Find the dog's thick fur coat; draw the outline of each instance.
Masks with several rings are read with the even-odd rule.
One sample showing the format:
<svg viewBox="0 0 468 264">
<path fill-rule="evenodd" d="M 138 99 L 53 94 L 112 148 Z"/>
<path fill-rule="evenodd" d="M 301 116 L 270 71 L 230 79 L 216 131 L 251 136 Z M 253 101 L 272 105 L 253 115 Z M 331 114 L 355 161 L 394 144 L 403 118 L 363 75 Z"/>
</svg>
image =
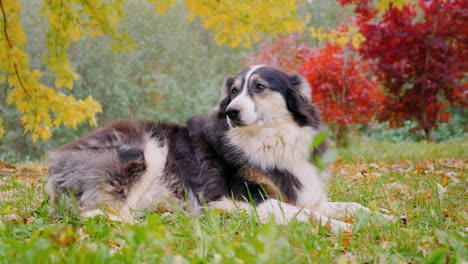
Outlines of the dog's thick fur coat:
<svg viewBox="0 0 468 264">
<path fill-rule="evenodd" d="M 240 207 L 249 211 L 255 208 L 261 220 L 265 220 L 273 213 L 278 223 L 286 223 L 295 217 L 302 221 L 314 221 L 329 225 L 334 229 L 350 229 L 350 225 L 334 219 L 352 214 L 358 209 L 369 210 L 355 203 L 328 203 L 326 189 L 326 172 L 320 173 L 311 161 L 311 155 L 319 155 L 327 149 L 323 144 L 310 154 L 309 147 L 320 129 L 319 113 L 311 101 L 310 89 L 306 81 L 298 75 L 289 75 L 269 66 L 253 66 L 233 77 L 227 78 L 222 99 L 212 115 L 192 117 L 183 125 L 138 121 L 125 121 L 112 124 L 51 152 L 49 156 L 49 175 L 47 189 L 53 204 L 75 200 L 84 216 L 91 216 L 101 212 L 101 208 L 111 208 L 118 212 L 115 216 L 124 221 L 132 221 L 134 212 L 141 210 L 170 210 L 172 202 L 195 212 L 205 205 L 230 211 Z"/>
</svg>

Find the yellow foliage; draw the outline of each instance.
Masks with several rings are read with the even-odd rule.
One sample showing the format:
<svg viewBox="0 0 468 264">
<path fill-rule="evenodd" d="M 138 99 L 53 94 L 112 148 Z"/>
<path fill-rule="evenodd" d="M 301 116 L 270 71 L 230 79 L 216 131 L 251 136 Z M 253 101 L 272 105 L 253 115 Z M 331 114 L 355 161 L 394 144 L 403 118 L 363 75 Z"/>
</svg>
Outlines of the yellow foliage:
<svg viewBox="0 0 468 264">
<path fill-rule="evenodd" d="M 50 54 L 46 57 L 45 62 L 50 70 L 56 74 L 56 79 L 55 84 L 56 88 L 65 87 L 71 90 L 73 82 L 78 78 L 75 73 L 75 69 L 71 64 L 68 57 L 67 49 L 72 42 L 76 42 L 89 31 L 89 36 L 94 36 L 102 34 L 108 34 L 112 35 L 115 42 L 122 46 L 133 46 L 132 41 L 122 33 L 118 32 L 116 28 L 118 22 L 123 16 L 123 7 L 124 1 L 120 0 L 101 1 L 99 0 L 43 0 L 42 13 L 47 19 L 50 25 L 50 30 L 47 37 L 47 44 Z"/>
<path fill-rule="evenodd" d="M 18 0 L 0 1 L 1 14 L 0 19 L 0 26 L 3 30 L 0 35 L 0 45 L 7 48 L 0 49 L 0 72 L 7 74 L 7 78 L 0 79 L 3 82 L 7 81 L 11 89 L 7 97 L 7 103 L 15 105 L 17 109 L 22 115 L 21 119 L 26 133 L 30 131 L 33 142 L 39 139 L 48 140 L 51 135 L 51 127 L 56 127 L 62 124 L 74 127 L 79 123 L 89 119 L 94 120 L 96 114 L 102 111 L 101 106 L 90 97 L 85 100 L 76 99 L 72 96 L 66 96 L 60 92 L 39 82 L 38 78 L 42 75 L 38 70 L 31 71 L 28 58 L 23 49 L 26 39 L 20 21 L 21 6 Z M 78 40 L 80 33 L 80 29 L 72 23 L 65 21 L 65 17 L 72 16 L 71 12 L 62 9 L 59 14 L 55 13 L 48 17 L 51 24 L 51 32 L 55 32 L 57 39 L 48 40 L 48 45 L 54 45 L 48 60 L 50 69 L 56 71 L 56 87 L 64 86 L 71 89 L 73 80 L 76 79 L 76 75 L 66 55 L 66 48 L 71 40 Z M 51 5 L 65 6 L 72 1 L 44 1 Z M 73 27 L 65 26 L 64 32 L 56 25 L 64 25 L 69 23 Z M 0 122 L 0 137 L 3 133 L 3 128 Z"/>
<path fill-rule="evenodd" d="M 3 120 L 0 116 L 0 137 L 3 137 L 4 133 L 3 124 Z"/>
<path fill-rule="evenodd" d="M 301 0 L 252 0 L 248 1 L 242 0 L 226 0 L 222 1 L 214 0 L 185 0 L 187 8 L 191 11 L 189 18 L 199 17 L 202 21 L 205 28 L 214 31 L 214 37 L 217 44 L 220 45 L 227 43 L 232 47 L 235 47 L 242 43 L 246 47 L 250 47 L 253 42 L 259 41 L 261 35 L 270 35 L 274 36 L 291 32 L 302 32 L 306 24 L 300 18 L 297 13 L 297 4 Z"/>
<path fill-rule="evenodd" d="M 411 0 L 377 0 L 377 6 L 380 12 L 387 10 L 391 4 L 396 7 L 400 9 L 401 9 L 404 4 L 407 3 L 411 3 Z"/>
<path fill-rule="evenodd" d="M 329 42 L 337 44 L 342 47 L 349 43 L 355 48 L 358 48 L 360 43 L 365 39 L 363 35 L 359 33 L 359 29 L 355 26 L 348 26 L 347 31 L 343 32 L 335 29 L 330 31 L 327 31 L 322 28 L 309 27 L 309 30 L 312 37 L 317 39 L 320 42 Z"/>
<path fill-rule="evenodd" d="M 159 13 L 160 15 L 164 15 L 170 7 L 174 7 L 175 5 L 175 0 L 148 0 L 148 2 L 156 4 L 155 5 L 155 11 Z"/>
</svg>

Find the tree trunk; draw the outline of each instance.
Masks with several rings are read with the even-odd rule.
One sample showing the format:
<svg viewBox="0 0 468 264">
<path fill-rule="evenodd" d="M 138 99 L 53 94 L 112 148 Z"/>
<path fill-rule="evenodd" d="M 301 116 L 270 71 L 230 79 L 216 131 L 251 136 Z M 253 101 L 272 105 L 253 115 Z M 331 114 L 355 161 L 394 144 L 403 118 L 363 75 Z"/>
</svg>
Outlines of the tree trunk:
<svg viewBox="0 0 468 264">
<path fill-rule="evenodd" d="M 432 134 L 432 127 L 427 127 L 429 128 L 424 128 L 424 131 L 426 136 L 426 140 L 429 142 L 435 142 L 435 141 Z"/>
<path fill-rule="evenodd" d="M 338 126 L 336 132 L 335 137 L 336 135 L 336 143 L 338 147 L 347 147 L 349 144 L 348 132 L 348 128 L 344 126 Z"/>
</svg>

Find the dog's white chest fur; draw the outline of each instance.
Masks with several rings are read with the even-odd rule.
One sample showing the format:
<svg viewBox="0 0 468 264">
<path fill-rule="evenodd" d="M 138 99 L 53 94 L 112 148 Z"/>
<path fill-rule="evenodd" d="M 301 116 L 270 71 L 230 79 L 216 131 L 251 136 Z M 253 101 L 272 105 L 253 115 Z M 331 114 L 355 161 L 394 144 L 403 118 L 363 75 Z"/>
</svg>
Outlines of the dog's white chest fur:
<svg viewBox="0 0 468 264">
<path fill-rule="evenodd" d="M 263 124 L 253 125 L 249 127 L 237 128 L 233 128 L 228 131 L 227 136 L 232 145 L 243 150 L 251 163 L 261 168 L 266 170 L 275 168 L 288 170 L 301 182 L 302 187 L 298 192 L 298 196 L 297 205 L 311 209 L 315 208 L 327 200 L 325 180 L 319 174 L 315 166 L 308 161 L 309 157 L 309 148 L 316 132 L 312 127 L 299 127 L 290 121 L 282 120 L 283 121 L 270 126 Z"/>
</svg>

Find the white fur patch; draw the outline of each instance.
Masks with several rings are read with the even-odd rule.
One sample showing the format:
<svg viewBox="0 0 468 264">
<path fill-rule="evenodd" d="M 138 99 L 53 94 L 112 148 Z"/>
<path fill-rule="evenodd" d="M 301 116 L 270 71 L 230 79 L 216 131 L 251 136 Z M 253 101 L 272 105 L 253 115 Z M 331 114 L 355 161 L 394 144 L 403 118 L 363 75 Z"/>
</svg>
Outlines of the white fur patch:
<svg viewBox="0 0 468 264">
<path fill-rule="evenodd" d="M 168 153 L 168 148 L 166 143 L 164 146 L 160 147 L 158 142 L 154 139 L 149 139 L 146 144 L 144 150 L 144 154 L 146 165 L 146 170 L 145 172 L 138 181 L 131 189 L 127 199 L 127 203 L 130 209 L 139 210 L 152 210 L 155 206 L 162 205 L 170 205 L 169 201 L 176 199 L 173 194 L 162 181 L 163 173 Z"/>
<path fill-rule="evenodd" d="M 327 190 L 326 181 L 319 175 L 316 167 L 307 161 L 303 160 L 301 161 L 297 161 L 289 170 L 301 181 L 302 187 L 298 194 L 298 198 L 296 202 L 297 205 L 303 207 L 313 210 L 320 206 L 327 201 Z"/>
<path fill-rule="evenodd" d="M 251 124 L 257 121 L 258 117 L 256 111 L 256 107 L 255 103 L 252 98 L 248 93 L 249 80 L 253 73 L 258 69 L 265 65 L 255 65 L 257 66 L 252 66 L 245 76 L 244 85 L 240 94 L 235 98 L 231 102 L 228 106 L 228 108 L 235 108 L 240 110 L 240 114 L 241 120 L 245 125 Z M 232 127 L 231 121 L 227 118 L 229 125 Z"/>
<path fill-rule="evenodd" d="M 229 212 L 233 212 L 237 209 L 251 210 L 252 208 L 250 205 L 245 202 L 241 201 L 234 201 L 225 197 L 224 197 L 220 200 L 211 202 L 207 205 L 211 208 L 214 208 Z"/>
<path fill-rule="evenodd" d="M 248 125 L 253 123 L 257 121 L 258 118 L 255 111 L 255 104 L 251 97 L 247 94 L 243 94 L 245 93 L 243 92 L 238 96 L 230 103 L 228 107 L 234 108 L 240 110 L 240 120 L 241 120 L 243 124 Z M 231 121 L 228 117 L 228 121 L 231 127 L 232 127 Z"/>
<path fill-rule="evenodd" d="M 258 69 L 266 65 L 254 65 L 256 66 L 252 66 L 250 70 L 247 73 L 245 77 L 244 87 L 243 88 L 243 92 L 247 90 L 248 88 L 249 80 L 252 74 Z"/>
</svg>

